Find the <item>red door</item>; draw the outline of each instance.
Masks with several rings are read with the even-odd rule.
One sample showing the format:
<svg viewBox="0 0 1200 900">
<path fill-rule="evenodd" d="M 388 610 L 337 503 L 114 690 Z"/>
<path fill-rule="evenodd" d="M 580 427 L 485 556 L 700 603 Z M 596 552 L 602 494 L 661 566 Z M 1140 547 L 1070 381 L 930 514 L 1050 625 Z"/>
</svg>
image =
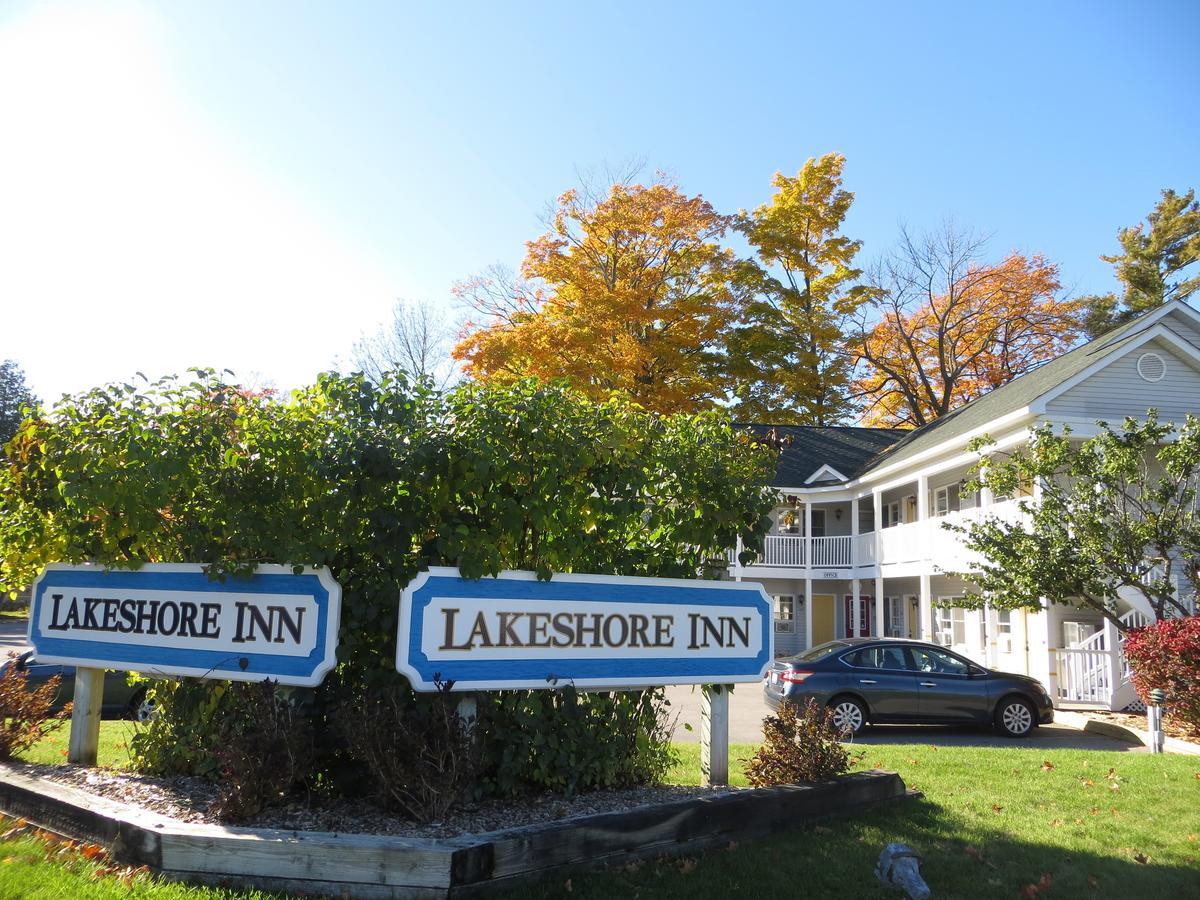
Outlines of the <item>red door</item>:
<svg viewBox="0 0 1200 900">
<path fill-rule="evenodd" d="M 860 615 L 857 633 L 854 628 L 852 595 L 844 595 L 844 629 L 846 637 L 868 637 L 872 635 L 871 622 L 873 611 L 873 598 L 864 596 L 860 597 Z"/>
</svg>

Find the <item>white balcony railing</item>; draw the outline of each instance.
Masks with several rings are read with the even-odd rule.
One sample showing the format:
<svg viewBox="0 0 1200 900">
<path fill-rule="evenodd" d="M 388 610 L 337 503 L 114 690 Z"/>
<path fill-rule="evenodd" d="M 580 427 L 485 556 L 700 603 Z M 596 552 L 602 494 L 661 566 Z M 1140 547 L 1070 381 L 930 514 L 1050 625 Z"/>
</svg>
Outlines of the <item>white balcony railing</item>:
<svg viewBox="0 0 1200 900">
<path fill-rule="evenodd" d="M 935 518 L 884 528 L 879 536 L 880 552 L 876 548 L 876 533 L 869 532 L 853 536 L 833 536 L 806 538 L 802 535 L 774 534 L 766 535 L 763 554 L 750 565 L 789 568 L 843 568 L 931 561 L 945 571 L 966 570 L 975 562 L 963 545 L 961 535 L 941 527 L 946 522 L 965 523 L 991 514 L 1010 521 L 1021 514 L 1013 501 L 1005 501 L 984 509 L 970 509 Z M 729 555 L 731 565 L 736 563 L 732 549 Z"/>
</svg>

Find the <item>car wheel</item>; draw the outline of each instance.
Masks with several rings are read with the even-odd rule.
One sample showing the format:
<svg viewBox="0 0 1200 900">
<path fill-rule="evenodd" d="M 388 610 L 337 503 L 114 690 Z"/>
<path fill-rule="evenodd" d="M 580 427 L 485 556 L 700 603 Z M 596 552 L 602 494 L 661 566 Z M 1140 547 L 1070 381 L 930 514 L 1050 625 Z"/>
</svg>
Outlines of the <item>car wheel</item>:
<svg viewBox="0 0 1200 900">
<path fill-rule="evenodd" d="M 996 711 L 995 718 L 996 725 L 1005 736 L 1016 738 L 1027 737 L 1035 727 L 1036 722 L 1031 704 L 1025 700 L 1015 697 L 1010 697 L 1001 702 Z"/>
<path fill-rule="evenodd" d="M 157 704 L 153 700 L 148 698 L 144 688 L 131 698 L 128 709 L 128 717 L 134 721 L 141 723 L 149 722 L 157 712 Z"/>
<path fill-rule="evenodd" d="M 830 702 L 829 707 L 834 727 L 841 733 L 853 736 L 859 733 L 866 723 L 866 711 L 860 702 L 851 697 L 839 697 Z"/>
</svg>

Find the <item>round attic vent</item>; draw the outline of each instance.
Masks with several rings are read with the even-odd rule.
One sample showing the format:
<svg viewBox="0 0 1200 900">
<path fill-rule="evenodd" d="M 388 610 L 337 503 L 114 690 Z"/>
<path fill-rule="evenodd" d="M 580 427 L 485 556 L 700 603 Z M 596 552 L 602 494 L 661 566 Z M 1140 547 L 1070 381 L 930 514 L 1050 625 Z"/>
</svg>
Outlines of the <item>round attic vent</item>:
<svg viewBox="0 0 1200 900">
<path fill-rule="evenodd" d="M 1139 357 L 1136 364 L 1137 372 L 1142 379 L 1148 382 L 1157 382 L 1162 380 L 1166 373 L 1166 363 L 1159 354 L 1152 352 L 1146 352 Z"/>
</svg>

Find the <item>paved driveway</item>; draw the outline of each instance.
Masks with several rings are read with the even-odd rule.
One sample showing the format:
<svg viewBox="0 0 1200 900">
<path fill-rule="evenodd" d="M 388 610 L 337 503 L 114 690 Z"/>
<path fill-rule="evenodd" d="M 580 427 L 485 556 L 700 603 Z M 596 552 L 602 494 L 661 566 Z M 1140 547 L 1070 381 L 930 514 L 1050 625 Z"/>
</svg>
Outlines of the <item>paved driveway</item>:
<svg viewBox="0 0 1200 900">
<path fill-rule="evenodd" d="M 24 619 L 18 619 L 5 616 L 0 618 L 0 660 L 6 657 L 10 649 L 21 653 L 27 646 L 28 621 Z"/>
<path fill-rule="evenodd" d="M 1146 748 L 1062 724 L 1039 727 L 1029 739 L 1015 740 L 1001 737 L 989 728 L 926 726 L 888 726 L 868 727 L 855 739 L 855 743 L 866 745 L 897 744 L 924 744 L 940 746 L 969 746 L 1059 749 L 1083 749 L 1146 752 Z M 762 697 L 759 684 L 743 684 L 736 687 L 730 699 L 730 742 L 735 743 L 757 743 L 761 741 L 761 720 L 771 712 Z M 698 742 L 700 735 L 700 687 L 674 686 L 667 689 L 667 695 L 672 705 L 672 712 L 678 715 L 674 736 L 678 742 Z M 687 731 L 684 724 L 692 724 L 692 731 Z"/>
</svg>

